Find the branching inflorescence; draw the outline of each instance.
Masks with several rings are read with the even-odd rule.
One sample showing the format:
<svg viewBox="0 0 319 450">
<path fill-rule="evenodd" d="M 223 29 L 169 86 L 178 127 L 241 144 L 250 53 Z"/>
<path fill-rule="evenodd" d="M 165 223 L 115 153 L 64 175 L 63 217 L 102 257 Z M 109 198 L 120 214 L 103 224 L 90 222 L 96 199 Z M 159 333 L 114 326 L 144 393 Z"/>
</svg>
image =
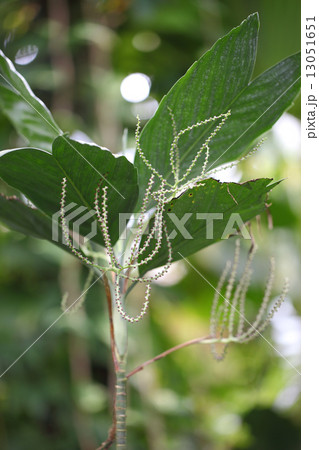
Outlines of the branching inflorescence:
<svg viewBox="0 0 319 450">
<path fill-rule="evenodd" d="M 228 169 L 251 156 L 257 151 L 266 138 L 261 139 L 251 151 L 235 162 L 213 169 L 208 166 L 210 154 L 210 144 L 213 139 L 221 129 L 231 114 L 231 110 L 216 116 L 211 117 L 188 126 L 184 129 L 177 131 L 175 117 L 171 109 L 168 106 L 168 110 L 172 124 L 173 138 L 169 152 L 169 159 L 171 172 L 168 177 L 161 174 L 152 165 L 145 155 L 140 144 L 140 120 L 137 116 L 137 125 L 135 134 L 136 148 L 141 159 L 151 172 L 155 176 L 159 179 L 163 188 L 163 192 L 168 196 L 168 200 L 172 197 L 176 197 L 189 188 L 198 183 L 210 177 L 222 170 Z M 213 123 L 221 118 L 218 124 L 209 135 L 199 149 L 187 169 L 182 171 L 184 175 L 180 176 L 180 169 L 181 157 L 179 149 L 179 140 L 185 134 L 197 128 Z M 191 176 L 193 170 L 200 162 L 200 175 Z M 173 184 L 168 181 L 172 174 L 174 180 Z M 199 159 L 204 153 L 204 162 Z"/>
<path fill-rule="evenodd" d="M 210 331 L 212 346 L 212 352 L 215 358 L 219 360 L 224 358 L 226 349 L 229 343 L 233 342 L 242 343 L 248 342 L 261 334 L 269 324 L 276 311 L 278 310 L 285 298 L 288 291 L 288 280 L 286 279 L 281 293 L 268 313 L 266 312 L 269 306 L 272 288 L 273 287 L 275 266 L 274 258 L 270 258 L 270 268 L 265 290 L 259 309 L 254 321 L 250 322 L 246 319 L 245 310 L 246 297 L 251 278 L 252 271 L 251 266 L 256 250 L 256 245 L 252 246 L 248 254 L 245 266 L 239 282 L 235 289 L 236 275 L 237 275 L 240 249 L 240 240 L 236 240 L 236 248 L 233 263 L 228 261 L 221 276 L 212 302 Z M 223 296 L 222 292 L 228 275 L 228 281 Z"/>
<path fill-rule="evenodd" d="M 187 189 L 192 185 L 208 177 L 207 166 L 209 161 L 210 151 L 209 145 L 212 140 L 220 130 L 228 118 L 231 114 L 230 110 L 226 113 L 215 116 L 209 118 L 188 126 L 178 132 L 174 115 L 171 109 L 168 108 L 169 114 L 172 122 L 173 132 L 173 138 L 169 152 L 169 157 L 171 170 L 171 174 L 169 176 L 173 175 L 174 179 L 174 184 L 170 183 L 166 178 L 155 169 L 145 155 L 140 144 L 140 121 L 138 116 L 135 136 L 136 144 L 136 148 L 140 157 L 146 166 L 148 167 L 152 174 L 159 178 L 163 188 L 164 193 L 172 196 L 176 196 Z M 221 119 L 219 123 L 209 135 L 205 141 L 201 146 L 194 157 L 189 166 L 184 172 L 182 176 L 180 176 L 180 154 L 178 145 L 180 139 L 184 134 L 202 126 L 209 124 L 218 120 Z M 189 176 L 199 160 L 200 156 L 204 153 L 205 154 L 203 163 L 201 163 L 201 174 L 188 180 Z"/>
<path fill-rule="evenodd" d="M 73 254 L 88 265 L 96 268 L 104 272 L 113 272 L 115 277 L 114 281 L 115 289 L 115 301 L 118 311 L 124 319 L 132 323 L 137 322 L 144 316 L 149 305 L 149 300 L 151 289 L 151 282 L 156 280 L 162 276 L 168 271 L 172 261 L 172 250 L 163 213 L 164 213 L 165 198 L 163 186 L 160 187 L 156 197 L 157 205 L 154 217 L 154 224 L 142 246 L 141 246 L 147 209 L 151 194 L 151 190 L 154 180 L 153 174 L 149 181 L 138 220 L 137 232 L 131 245 L 129 255 L 123 262 L 116 255 L 111 243 L 108 221 L 107 194 L 108 189 L 107 185 L 101 188 L 101 181 L 98 185 L 95 192 L 94 205 L 95 212 L 102 232 L 104 241 L 105 255 L 101 255 L 105 261 L 105 266 L 98 265 L 94 259 L 95 253 L 91 253 L 82 246 L 82 251 L 77 250 L 74 246 L 70 237 L 65 215 L 65 205 L 66 197 L 67 179 L 63 178 L 62 183 L 61 206 L 61 218 L 62 228 L 66 244 L 71 250 Z M 140 313 L 134 317 L 127 314 L 124 309 L 121 299 L 125 289 L 123 283 L 120 282 L 124 279 L 136 282 L 146 283 L 146 289 L 144 302 Z M 165 238 L 168 251 L 168 260 L 166 265 L 156 274 L 150 277 L 141 277 L 135 274 L 139 267 L 146 264 L 152 260 L 159 251 L 159 250 Z M 155 240 L 155 247 L 146 256 L 142 257 L 150 248 L 153 237 Z M 88 257 L 92 254 L 93 258 Z"/>
<path fill-rule="evenodd" d="M 63 178 L 62 183 L 61 206 L 61 220 L 63 233 L 65 241 L 72 253 L 85 263 L 104 272 L 113 272 L 114 278 L 115 303 L 119 312 L 123 318 L 132 323 L 137 322 L 144 316 L 148 308 L 151 289 L 151 282 L 161 277 L 168 271 L 172 261 L 172 247 L 170 242 L 164 217 L 164 210 L 165 204 L 168 200 L 167 195 L 176 195 L 179 191 L 187 189 L 189 185 L 203 179 L 208 162 L 209 154 L 209 143 L 221 128 L 229 116 L 230 112 L 209 118 L 189 126 L 178 133 L 173 112 L 169 108 L 169 113 L 172 121 L 173 131 L 173 139 L 170 150 L 170 166 L 175 180 L 173 185 L 169 184 L 163 176 L 149 163 L 140 146 L 140 122 L 138 118 L 136 133 L 136 148 L 145 165 L 152 171 L 144 197 L 137 225 L 137 231 L 133 240 L 130 244 L 129 254 L 123 262 L 116 255 L 111 243 L 108 221 L 107 193 L 108 185 L 101 187 L 102 179 L 97 186 L 94 199 L 94 208 L 104 240 L 105 254 L 101 255 L 106 264 L 102 266 L 96 262 L 97 254 L 82 246 L 81 251 L 75 248 L 70 237 L 65 215 L 65 210 L 67 179 Z M 178 145 L 180 137 L 184 134 L 196 128 L 213 122 L 220 118 L 221 120 L 202 145 L 185 173 L 180 178 L 180 158 Z M 127 314 L 124 309 L 121 299 L 127 283 L 123 280 L 135 282 L 146 283 L 146 288 L 144 302 L 139 314 L 134 317 Z M 166 265 L 156 274 L 150 277 L 141 277 L 137 275 L 138 268 L 151 262 L 159 251 L 165 239 L 168 252 L 168 259 Z M 142 240 L 149 204 L 151 200 L 156 202 L 156 209 L 154 215 L 154 222 L 152 228 L 144 240 Z M 200 176 L 187 181 L 188 178 L 203 152 L 205 152 L 205 157 Z M 161 187 L 152 193 L 155 177 L 159 178 Z M 155 245 L 151 247 L 155 238 Z"/>
<path fill-rule="evenodd" d="M 65 214 L 65 208 L 67 188 L 67 179 L 63 178 L 62 182 L 61 205 L 60 213 L 63 233 L 66 244 L 71 250 L 73 254 L 86 264 L 105 273 L 112 272 L 113 276 L 115 303 L 119 313 L 126 320 L 132 323 L 137 322 L 144 316 L 148 308 L 152 282 L 163 276 L 170 268 L 172 261 L 172 247 L 169 239 L 164 214 L 165 204 L 172 198 L 183 192 L 190 187 L 211 176 L 220 170 L 230 167 L 247 158 L 257 150 L 263 141 L 262 139 L 252 151 L 238 161 L 217 169 L 209 170 L 208 164 L 210 155 L 210 143 L 223 126 L 230 115 L 231 111 L 198 122 L 178 131 L 172 110 L 168 108 L 173 130 L 173 137 L 169 153 L 171 173 L 168 178 L 173 177 L 175 183 L 169 183 L 165 177 L 154 168 L 146 157 L 140 145 L 140 121 L 138 117 L 135 135 L 137 152 L 144 163 L 151 171 L 150 178 L 145 193 L 137 223 L 137 230 L 134 238 L 129 241 L 129 249 L 124 252 L 124 258 L 117 255 L 112 245 L 108 220 L 108 185 L 102 186 L 102 178 L 96 189 L 94 199 L 94 209 L 103 236 L 105 253 L 99 253 L 91 251 L 83 245 L 80 251 L 76 249 L 71 240 Z M 243 323 L 239 322 L 237 336 L 233 336 L 234 320 L 234 313 L 230 306 L 230 300 L 235 280 L 238 261 L 238 247 L 225 295 L 225 303 L 223 308 L 217 305 L 219 297 L 216 293 L 212 309 L 212 330 L 214 338 L 225 344 L 234 340 L 239 341 L 246 341 L 254 337 L 254 329 L 243 332 Z M 200 127 L 213 123 L 219 119 L 219 122 L 200 147 L 187 169 L 181 175 L 179 141 L 184 134 Z M 127 315 L 122 302 L 122 297 L 125 296 L 128 281 L 146 284 L 144 301 L 140 313 L 135 316 Z M 140 267 L 151 262 L 158 253 L 163 244 L 167 246 L 168 252 L 168 259 L 166 265 L 156 274 L 150 277 L 142 277 L 137 273 Z M 241 281 L 237 287 L 233 299 L 233 310 L 239 304 L 240 311 L 243 312 L 245 297 L 249 282 L 251 261 L 255 252 L 251 252 Z M 156 206 L 152 228 L 143 240 L 145 227 L 148 220 L 147 215 L 150 204 L 155 202 Z M 264 299 L 258 319 L 253 327 L 261 329 L 261 316 L 268 303 L 270 292 Z M 190 178 L 194 167 L 201 163 L 200 174 Z M 218 291 L 222 289 L 229 267 L 227 267 L 221 278 Z M 156 177 L 159 181 L 159 188 L 152 191 Z M 99 259 L 104 261 L 103 265 L 98 264 Z M 204 160 L 200 158 L 203 154 Z"/>
</svg>

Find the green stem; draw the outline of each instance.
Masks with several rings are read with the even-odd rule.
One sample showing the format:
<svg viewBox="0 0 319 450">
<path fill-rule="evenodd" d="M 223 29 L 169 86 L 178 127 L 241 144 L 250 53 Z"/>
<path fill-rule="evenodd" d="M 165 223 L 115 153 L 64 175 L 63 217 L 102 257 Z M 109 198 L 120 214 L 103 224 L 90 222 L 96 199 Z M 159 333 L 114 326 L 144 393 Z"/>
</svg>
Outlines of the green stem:
<svg viewBox="0 0 319 450">
<path fill-rule="evenodd" d="M 126 450 L 126 420 L 127 398 L 127 384 L 126 367 L 128 347 L 128 334 L 127 323 L 119 313 L 115 305 L 113 305 L 114 333 L 116 356 L 117 363 L 115 367 L 115 371 L 116 379 L 114 393 L 114 416 L 116 448 L 118 450 Z M 125 291 L 125 286 L 123 286 L 123 290 Z M 126 296 L 124 292 L 123 297 Z"/>
<path fill-rule="evenodd" d="M 126 419 L 127 397 L 127 388 L 126 365 L 126 360 L 122 360 L 119 364 L 118 369 L 116 373 L 115 398 L 115 405 L 116 427 L 116 449 L 121 450 L 126 450 Z"/>
<path fill-rule="evenodd" d="M 127 334 L 127 324 L 119 314 L 112 300 L 111 286 L 105 273 L 103 278 L 108 307 L 112 356 L 115 374 L 114 402 L 113 423 L 107 441 L 100 446 L 100 450 L 109 448 L 115 440 L 116 444 L 116 449 L 121 450 L 126 450 L 126 420 L 127 398 L 127 379 L 126 372 L 127 350 L 128 337 Z"/>
</svg>

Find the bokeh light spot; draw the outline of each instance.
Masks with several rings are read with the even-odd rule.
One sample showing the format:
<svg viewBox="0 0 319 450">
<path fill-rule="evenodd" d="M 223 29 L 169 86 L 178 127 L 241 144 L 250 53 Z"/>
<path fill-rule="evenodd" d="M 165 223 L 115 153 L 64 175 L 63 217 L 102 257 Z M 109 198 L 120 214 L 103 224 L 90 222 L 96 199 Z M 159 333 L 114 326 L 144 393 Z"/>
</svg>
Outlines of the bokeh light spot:
<svg viewBox="0 0 319 450">
<path fill-rule="evenodd" d="M 140 102 L 144 100 L 148 97 L 150 92 L 151 82 L 150 78 L 146 75 L 142 73 L 132 73 L 122 80 L 120 89 L 122 97 L 127 101 L 132 103 L 136 103 Z"/>
<path fill-rule="evenodd" d="M 30 63 L 37 57 L 38 53 L 38 47 L 34 45 L 28 45 L 19 49 L 15 56 L 15 63 L 21 65 L 26 65 Z"/>
<path fill-rule="evenodd" d="M 154 99 L 150 97 L 148 99 L 143 102 L 135 104 L 131 106 L 134 117 L 139 116 L 141 120 L 146 120 L 152 118 L 155 113 L 158 107 L 158 102 Z"/>
<path fill-rule="evenodd" d="M 159 35 L 153 32 L 149 31 L 143 31 L 145 32 L 140 32 L 136 34 L 133 38 L 132 43 L 134 47 L 138 50 L 142 52 L 150 52 L 155 50 L 160 46 L 161 42 Z"/>
</svg>

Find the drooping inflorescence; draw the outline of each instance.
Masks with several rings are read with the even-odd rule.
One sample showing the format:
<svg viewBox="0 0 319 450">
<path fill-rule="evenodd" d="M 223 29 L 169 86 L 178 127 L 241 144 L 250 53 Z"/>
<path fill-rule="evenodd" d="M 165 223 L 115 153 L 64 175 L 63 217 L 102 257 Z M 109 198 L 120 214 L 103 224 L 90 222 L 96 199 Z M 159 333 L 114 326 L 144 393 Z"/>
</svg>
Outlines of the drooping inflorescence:
<svg viewBox="0 0 319 450">
<path fill-rule="evenodd" d="M 169 269 L 172 262 L 172 247 L 169 239 L 164 216 L 165 204 L 173 197 L 177 196 L 192 186 L 211 176 L 220 169 L 211 170 L 208 166 L 210 154 L 210 143 L 223 126 L 231 114 L 230 110 L 225 113 L 200 121 L 178 131 L 173 111 L 168 108 L 173 130 L 173 137 L 169 151 L 169 156 L 171 172 L 166 179 L 150 162 L 146 157 L 140 145 L 140 121 L 138 117 L 135 135 L 137 152 L 146 166 L 150 169 L 151 175 L 144 196 L 137 224 L 137 231 L 134 239 L 128 241 L 129 251 L 125 250 L 124 262 L 116 253 L 112 245 L 109 229 L 108 204 L 108 185 L 102 186 L 102 179 L 97 185 L 94 198 L 94 209 L 103 236 L 105 253 L 101 254 L 90 250 L 83 245 L 79 251 L 73 244 L 65 216 L 65 210 L 67 179 L 63 178 L 62 182 L 61 205 L 60 215 L 64 239 L 73 254 L 86 264 L 104 272 L 113 272 L 113 277 L 116 306 L 121 316 L 130 323 L 137 322 L 144 316 L 148 308 L 152 282 L 163 276 Z M 218 123 L 195 154 L 188 168 L 181 173 L 181 160 L 179 146 L 179 140 L 185 134 L 197 128 L 217 122 Z M 143 306 L 139 314 L 134 317 L 127 314 L 122 303 L 122 298 L 125 294 L 128 280 L 133 282 L 146 283 L 146 288 Z M 167 245 L 168 257 L 166 265 L 156 274 L 150 277 L 142 277 L 137 274 L 140 267 L 149 263 L 156 257 L 162 245 Z M 149 208 L 154 205 L 154 200 L 156 206 L 152 228 L 144 238 L 144 231 L 148 221 L 147 213 Z M 225 297 L 230 297 L 236 272 L 235 261 Z M 228 312 L 227 308 L 223 313 L 216 311 L 223 319 L 222 329 L 218 331 L 224 336 L 226 328 L 226 319 Z M 235 292 L 235 301 L 241 303 L 246 286 L 244 282 L 240 292 Z M 200 163 L 200 175 L 195 175 L 191 178 L 193 169 Z M 231 166 L 245 159 L 259 148 L 261 141 L 252 151 Z M 155 178 L 159 179 L 159 187 L 154 191 Z M 231 313 L 230 323 L 232 329 L 234 319 Z M 97 264 L 100 259 L 104 260 L 104 265 Z M 173 176 L 174 182 L 168 182 Z"/>
<path fill-rule="evenodd" d="M 188 126 L 178 132 L 174 114 L 171 108 L 167 107 L 172 124 L 173 137 L 169 151 L 169 157 L 171 173 L 166 174 L 165 176 L 156 169 L 147 158 L 141 147 L 140 140 L 140 121 L 138 115 L 135 137 L 137 151 L 141 159 L 151 172 L 153 176 L 156 176 L 160 181 L 163 188 L 163 192 L 168 196 L 167 201 L 171 197 L 178 196 L 185 191 L 196 184 L 199 186 L 201 181 L 214 176 L 217 172 L 231 168 L 253 155 L 260 147 L 266 138 L 262 138 L 251 151 L 234 162 L 215 168 L 210 168 L 218 162 L 218 158 L 208 167 L 210 155 L 210 144 L 213 139 L 218 133 L 231 115 L 231 110 L 216 116 L 213 116 Z M 182 177 L 180 174 L 181 157 L 179 147 L 179 140 L 185 133 L 190 132 L 195 129 L 212 123 L 219 120 L 219 122 L 200 147 L 186 170 L 184 170 Z M 200 163 L 200 175 L 191 176 L 193 169 Z M 173 176 L 174 183 L 167 181 Z M 204 154 L 204 160 L 199 158 Z"/>
<path fill-rule="evenodd" d="M 171 171 L 174 178 L 174 182 L 173 184 L 168 181 L 166 177 L 159 173 L 152 165 L 145 155 L 140 144 L 140 120 L 137 116 L 137 125 L 135 134 L 136 146 L 137 151 L 144 164 L 148 167 L 152 174 L 160 180 L 164 193 L 170 196 L 176 196 L 187 189 L 192 185 L 201 181 L 209 176 L 207 172 L 207 166 L 209 161 L 210 151 L 209 144 L 217 134 L 231 114 L 230 110 L 217 116 L 211 117 L 188 126 L 184 129 L 177 131 L 177 128 L 174 115 L 171 109 L 168 108 L 169 114 L 172 122 L 173 134 L 173 138 L 169 152 Z M 212 131 L 196 153 L 188 168 L 184 172 L 182 176 L 180 176 L 180 156 L 178 144 L 180 139 L 184 134 L 202 126 L 209 124 L 218 120 L 221 119 L 217 126 Z M 203 153 L 205 153 L 204 160 L 201 164 L 201 174 L 188 179 Z"/>
<path fill-rule="evenodd" d="M 246 263 L 242 274 L 240 280 L 235 288 L 239 260 L 240 246 L 239 238 L 236 242 L 235 253 L 233 263 L 228 261 L 221 276 L 213 299 L 211 311 L 210 336 L 211 336 L 212 350 L 215 359 L 220 360 L 224 358 L 227 346 L 230 342 L 245 343 L 259 336 L 265 329 L 269 325 L 272 318 L 283 302 L 288 291 L 288 282 L 286 279 L 281 293 L 268 313 L 266 313 L 270 302 L 272 288 L 274 279 L 275 263 L 272 257 L 270 261 L 270 270 L 263 298 L 260 305 L 259 310 L 253 322 L 248 321 L 245 314 L 246 295 L 249 286 L 252 272 L 251 266 L 256 250 L 256 246 L 252 245 L 247 257 Z M 222 293 L 228 275 L 229 276 L 224 295 Z"/>
<path fill-rule="evenodd" d="M 60 215 L 64 238 L 66 243 L 71 250 L 73 254 L 88 265 L 97 268 L 104 273 L 113 271 L 115 279 L 114 283 L 115 287 L 115 303 L 120 314 L 124 319 L 132 323 L 137 322 L 144 316 L 148 308 L 151 289 L 151 282 L 156 280 L 162 276 L 168 271 L 172 261 L 172 247 L 170 242 L 164 217 L 165 196 L 163 186 L 151 197 L 156 199 L 157 206 L 154 215 L 154 222 L 152 228 L 146 238 L 142 240 L 145 223 L 147 208 L 151 195 L 151 190 L 154 180 L 154 176 L 151 176 L 147 187 L 138 221 L 137 232 L 130 247 L 129 254 L 123 262 L 116 255 L 112 245 L 109 230 L 108 213 L 107 200 L 108 185 L 101 188 L 102 181 L 100 181 L 95 191 L 94 204 L 95 212 L 102 232 L 104 243 L 105 255 L 98 254 L 99 258 L 102 256 L 105 262 L 104 266 L 98 265 L 94 258 L 97 254 L 89 251 L 83 247 L 80 251 L 76 249 L 71 239 L 65 215 L 65 205 L 66 199 L 67 179 L 63 178 L 62 182 L 61 205 Z M 144 301 L 141 311 L 137 316 L 133 317 L 126 313 L 121 299 L 125 291 L 126 284 L 122 280 L 129 280 L 135 282 L 146 283 L 146 289 Z M 137 271 L 139 267 L 148 263 L 154 258 L 163 244 L 164 239 L 166 242 L 168 253 L 168 259 L 166 265 L 156 274 L 150 277 L 142 277 L 138 275 Z M 154 249 L 150 246 L 155 238 L 155 242 Z M 93 256 L 91 260 L 89 256 Z"/>
</svg>

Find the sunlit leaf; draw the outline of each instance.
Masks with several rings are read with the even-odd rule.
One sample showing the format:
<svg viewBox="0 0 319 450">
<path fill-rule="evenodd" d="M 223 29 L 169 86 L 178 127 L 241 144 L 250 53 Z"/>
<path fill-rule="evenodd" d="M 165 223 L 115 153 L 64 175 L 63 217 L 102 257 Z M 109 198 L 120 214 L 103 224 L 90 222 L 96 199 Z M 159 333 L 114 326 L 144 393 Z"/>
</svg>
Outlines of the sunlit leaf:
<svg viewBox="0 0 319 450">
<path fill-rule="evenodd" d="M 35 96 L 26 80 L 20 73 L 16 71 L 12 62 L 0 51 L 0 108 L 13 124 L 21 136 L 25 138 L 28 144 L 51 152 L 53 140 L 59 135 L 63 133 L 55 122 L 49 110 L 39 98 Z"/>
</svg>

